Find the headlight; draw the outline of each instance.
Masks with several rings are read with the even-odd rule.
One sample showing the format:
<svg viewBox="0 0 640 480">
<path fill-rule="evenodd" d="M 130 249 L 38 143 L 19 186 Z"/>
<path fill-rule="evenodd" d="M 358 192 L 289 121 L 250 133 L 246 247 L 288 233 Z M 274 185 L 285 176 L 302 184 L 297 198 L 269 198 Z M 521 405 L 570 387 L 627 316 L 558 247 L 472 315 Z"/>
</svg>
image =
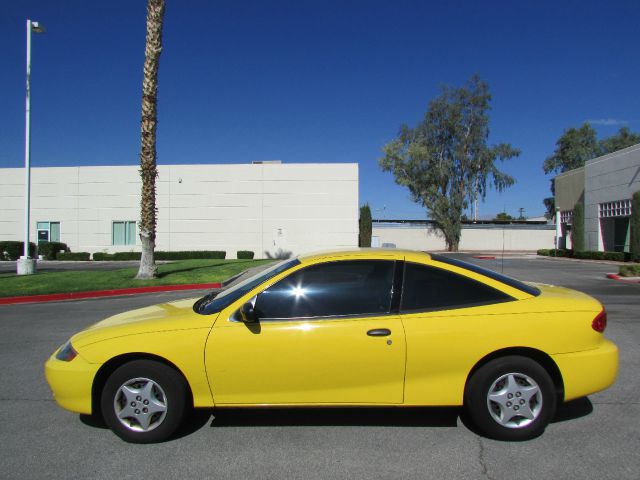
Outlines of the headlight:
<svg viewBox="0 0 640 480">
<path fill-rule="evenodd" d="M 69 341 L 61 347 L 56 354 L 55 358 L 62 361 L 69 362 L 73 360 L 77 355 L 77 353 Z"/>
</svg>

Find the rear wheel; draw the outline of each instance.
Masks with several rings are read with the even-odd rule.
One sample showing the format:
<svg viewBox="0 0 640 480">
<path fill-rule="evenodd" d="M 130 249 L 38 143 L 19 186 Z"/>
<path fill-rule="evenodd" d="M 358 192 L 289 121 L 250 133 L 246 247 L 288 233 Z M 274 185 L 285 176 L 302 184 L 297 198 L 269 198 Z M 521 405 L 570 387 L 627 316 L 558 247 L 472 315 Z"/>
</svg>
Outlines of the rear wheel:
<svg viewBox="0 0 640 480">
<path fill-rule="evenodd" d="M 186 409 L 187 387 L 181 374 L 165 364 L 148 360 L 137 360 L 122 365 L 111 374 L 104 386 L 101 397 L 101 409 L 106 423 L 120 438 L 133 443 L 150 443 L 163 441 L 170 437 L 181 424 Z"/>
<path fill-rule="evenodd" d="M 539 436 L 552 419 L 556 409 L 556 399 L 553 381 L 545 369 L 536 362 L 526 357 L 509 356 L 496 359 L 483 366 L 470 378 L 465 393 L 465 406 L 473 423 L 488 437 L 501 440 L 527 440 Z"/>
</svg>

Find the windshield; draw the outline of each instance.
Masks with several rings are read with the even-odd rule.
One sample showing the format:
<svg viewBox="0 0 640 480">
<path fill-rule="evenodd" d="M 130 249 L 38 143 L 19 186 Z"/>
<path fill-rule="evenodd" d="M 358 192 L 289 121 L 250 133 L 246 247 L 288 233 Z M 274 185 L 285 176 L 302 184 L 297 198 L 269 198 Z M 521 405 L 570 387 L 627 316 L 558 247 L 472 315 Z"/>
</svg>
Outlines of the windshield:
<svg viewBox="0 0 640 480">
<path fill-rule="evenodd" d="M 218 312 L 225 308 L 239 298 L 257 286 L 284 271 L 300 263 L 299 259 L 292 259 L 278 263 L 238 283 L 227 289 L 220 292 L 211 293 L 200 299 L 194 305 L 194 311 L 200 314 L 207 315 Z"/>
</svg>

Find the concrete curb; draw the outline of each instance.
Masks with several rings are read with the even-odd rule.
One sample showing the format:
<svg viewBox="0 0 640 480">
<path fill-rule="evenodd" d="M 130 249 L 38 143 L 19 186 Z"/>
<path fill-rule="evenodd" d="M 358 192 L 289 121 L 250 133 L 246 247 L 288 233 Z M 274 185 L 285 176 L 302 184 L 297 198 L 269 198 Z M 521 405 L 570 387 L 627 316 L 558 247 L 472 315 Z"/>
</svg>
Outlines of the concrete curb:
<svg viewBox="0 0 640 480">
<path fill-rule="evenodd" d="M 606 275 L 607 278 L 623 282 L 624 283 L 640 283 L 640 277 L 623 277 L 617 274 L 615 274 L 611 273 Z"/>
<path fill-rule="evenodd" d="M 173 291 L 210 289 L 220 288 L 227 282 L 217 282 L 215 283 L 194 284 L 180 285 L 168 285 L 105 290 L 99 291 L 73 292 L 53 294 L 8 297 L 0 298 L 0 305 L 5 304 L 37 303 L 94 298 L 114 296 L 130 295 L 148 293 L 153 293 Z"/>
</svg>

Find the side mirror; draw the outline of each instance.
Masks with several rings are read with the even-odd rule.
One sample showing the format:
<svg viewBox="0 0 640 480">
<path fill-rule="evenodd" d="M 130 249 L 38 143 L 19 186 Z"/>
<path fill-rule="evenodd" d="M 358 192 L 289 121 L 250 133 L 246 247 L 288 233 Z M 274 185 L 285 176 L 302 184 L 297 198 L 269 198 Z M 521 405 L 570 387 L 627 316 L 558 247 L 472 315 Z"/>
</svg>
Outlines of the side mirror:
<svg viewBox="0 0 640 480">
<path fill-rule="evenodd" d="M 256 323 L 258 320 L 257 316 L 256 316 L 253 304 L 250 302 L 246 302 L 248 303 L 243 304 L 240 310 L 240 317 L 242 322 L 250 324 L 252 323 Z"/>
</svg>

